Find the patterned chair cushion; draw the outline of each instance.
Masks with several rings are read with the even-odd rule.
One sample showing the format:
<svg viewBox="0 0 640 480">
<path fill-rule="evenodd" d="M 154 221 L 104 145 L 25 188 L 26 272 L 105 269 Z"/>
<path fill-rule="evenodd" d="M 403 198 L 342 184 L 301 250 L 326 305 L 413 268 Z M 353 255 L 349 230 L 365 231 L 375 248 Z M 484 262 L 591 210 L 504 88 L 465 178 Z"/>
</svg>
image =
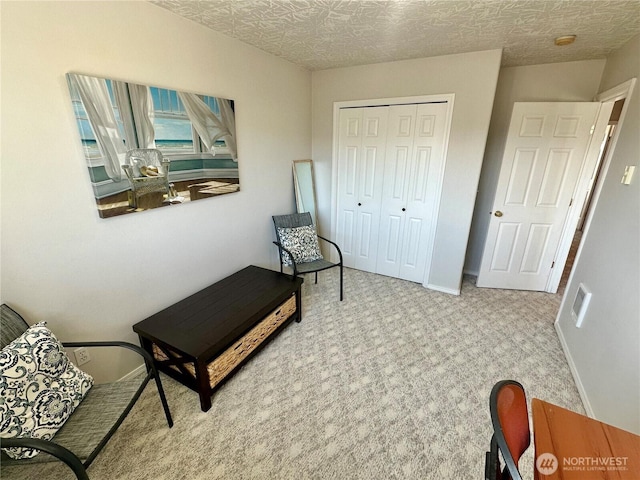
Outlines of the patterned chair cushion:
<svg viewBox="0 0 640 480">
<path fill-rule="evenodd" d="M 319 246 L 317 234 L 313 225 L 290 228 L 278 228 L 278 232 L 282 246 L 291 252 L 296 263 L 304 263 L 318 260 L 323 258 Z M 282 264 L 290 266 L 291 262 L 289 255 L 283 251 L 282 256 Z"/>
<path fill-rule="evenodd" d="M 50 330 L 45 326 L 46 322 L 41 322 L 30 327 L 19 337 L 0 351 L 0 398 L 5 399 L 0 404 L 0 436 L 5 438 L 22 437 L 38 438 L 50 440 L 78 406 L 93 384 L 93 378 L 70 362 L 62 345 Z M 5 448 L 5 452 L 12 458 L 18 459 L 35 457 L 39 450 L 24 448 Z"/>
</svg>

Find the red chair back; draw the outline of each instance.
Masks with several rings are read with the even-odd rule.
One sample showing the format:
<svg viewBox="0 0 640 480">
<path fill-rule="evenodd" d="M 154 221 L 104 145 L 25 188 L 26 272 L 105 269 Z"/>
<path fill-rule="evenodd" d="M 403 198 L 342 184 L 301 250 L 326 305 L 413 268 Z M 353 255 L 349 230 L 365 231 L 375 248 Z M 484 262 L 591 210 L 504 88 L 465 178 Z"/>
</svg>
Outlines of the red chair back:
<svg viewBox="0 0 640 480">
<path fill-rule="evenodd" d="M 521 479 L 518 469 L 518 461 L 530 445 L 530 433 L 528 413 L 525 392 L 521 384 L 512 380 L 507 380 L 496 383 L 491 393 L 490 407 L 495 439 L 505 462 L 505 471 L 514 479 Z"/>
</svg>

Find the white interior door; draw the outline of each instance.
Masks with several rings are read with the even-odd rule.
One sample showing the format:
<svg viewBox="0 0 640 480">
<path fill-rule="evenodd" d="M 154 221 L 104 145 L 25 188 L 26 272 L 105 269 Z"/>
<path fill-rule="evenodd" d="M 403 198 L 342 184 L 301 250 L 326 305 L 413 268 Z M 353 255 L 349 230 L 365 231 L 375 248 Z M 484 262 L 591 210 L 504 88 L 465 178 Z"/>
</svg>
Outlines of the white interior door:
<svg viewBox="0 0 640 480">
<path fill-rule="evenodd" d="M 435 210 L 443 166 L 448 105 L 444 102 L 423 104 L 390 106 L 383 182 L 379 245 L 376 272 L 382 274 L 417 282 L 423 282 L 430 250 L 434 223 Z"/>
<path fill-rule="evenodd" d="M 337 221 L 336 239 L 343 253 L 343 261 L 345 266 L 375 273 L 377 254 L 384 158 L 386 141 L 388 107 L 370 107 L 368 108 L 353 108 L 341 110 L 339 120 Z"/>
<path fill-rule="evenodd" d="M 531 290 L 545 290 L 562 233 L 591 137 L 590 133 L 596 118 L 600 104 L 596 102 L 522 103 L 516 102 L 514 106 L 497 187 L 477 283 L 479 287 Z"/>
<path fill-rule="evenodd" d="M 443 102 L 417 105 L 413 150 L 406 204 L 404 238 L 399 277 L 413 282 L 424 282 L 427 265 L 427 260 L 431 258 L 437 218 L 436 210 L 441 190 L 441 183 L 444 169 L 447 132 L 447 119 L 448 105 Z"/>
<path fill-rule="evenodd" d="M 390 107 L 384 168 L 384 180 L 382 188 L 382 197 L 379 247 L 376 272 L 381 274 L 395 277 L 399 277 L 404 235 L 407 202 L 416 119 L 416 105 L 400 105 Z"/>
</svg>

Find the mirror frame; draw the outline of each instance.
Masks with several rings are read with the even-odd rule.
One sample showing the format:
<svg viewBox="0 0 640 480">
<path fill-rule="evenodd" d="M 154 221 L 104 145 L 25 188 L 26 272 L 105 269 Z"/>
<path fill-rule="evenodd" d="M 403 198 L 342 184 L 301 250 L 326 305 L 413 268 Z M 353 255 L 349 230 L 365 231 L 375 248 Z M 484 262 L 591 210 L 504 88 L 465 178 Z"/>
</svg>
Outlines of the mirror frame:
<svg viewBox="0 0 640 480">
<path fill-rule="evenodd" d="M 311 214 L 313 223 L 317 227 L 317 204 L 315 184 L 313 161 L 309 159 L 305 160 L 294 160 L 292 165 L 293 173 L 297 213 L 309 212 Z M 309 208 L 309 200 L 312 204 L 312 208 Z"/>
</svg>

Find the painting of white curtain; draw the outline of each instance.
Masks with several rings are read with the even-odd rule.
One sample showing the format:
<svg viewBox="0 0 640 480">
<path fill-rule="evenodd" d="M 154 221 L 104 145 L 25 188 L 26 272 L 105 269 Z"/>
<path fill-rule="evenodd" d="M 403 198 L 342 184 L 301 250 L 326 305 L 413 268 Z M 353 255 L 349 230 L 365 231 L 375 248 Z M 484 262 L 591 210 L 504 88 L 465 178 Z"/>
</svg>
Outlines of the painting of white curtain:
<svg viewBox="0 0 640 480">
<path fill-rule="evenodd" d="M 100 217 L 104 218 L 209 198 L 239 191 L 238 158 L 235 113 L 235 102 L 229 99 L 124 81 L 73 73 L 67 75 L 73 109 Z M 147 164 L 140 164 L 141 158 L 147 158 Z M 130 165 L 132 157 L 136 159 L 136 165 Z"/>
<path fill-rule="evenodd" d="M 219 114 L 214 113 L 207 104 L 195 94 L 184 92 L 177 92 L 194 127 L 209 150 L 215 151 L 215 142 L 219 139 L 223 139 L 230 151 L 232 158 L 237 162 L 237 157 L 235 137 L 235 120 L 233 112 L 230 107 L 230 101 L 226 99 L 218 99 Z"/>
<path fill-rule="evenodd" d="M 104 79 L 79 75 L 70 76 L 70 83 L 77 91 L 81 99 L 99 148 L 103 151 L 105 160 L 104 167 L 109 178 L 115 182 L 120 182 L 124 176 L 121 166 L 124 162 L 126 148 L 123 139 L 120 135 L 115 116 Z"/>
<path fill-rule="evenodd" d="M 123 125 L 125 132 L 125 138 L 132 139 L 136 139 L 138 148 L 155 148 L 155 133 L 153 124 L 154 116 L 153 102 L 150 90 L 148 86 L 129 83 L 118 81 L 113 81 L 116 103 L 121 114 Z"/>
</svg>

